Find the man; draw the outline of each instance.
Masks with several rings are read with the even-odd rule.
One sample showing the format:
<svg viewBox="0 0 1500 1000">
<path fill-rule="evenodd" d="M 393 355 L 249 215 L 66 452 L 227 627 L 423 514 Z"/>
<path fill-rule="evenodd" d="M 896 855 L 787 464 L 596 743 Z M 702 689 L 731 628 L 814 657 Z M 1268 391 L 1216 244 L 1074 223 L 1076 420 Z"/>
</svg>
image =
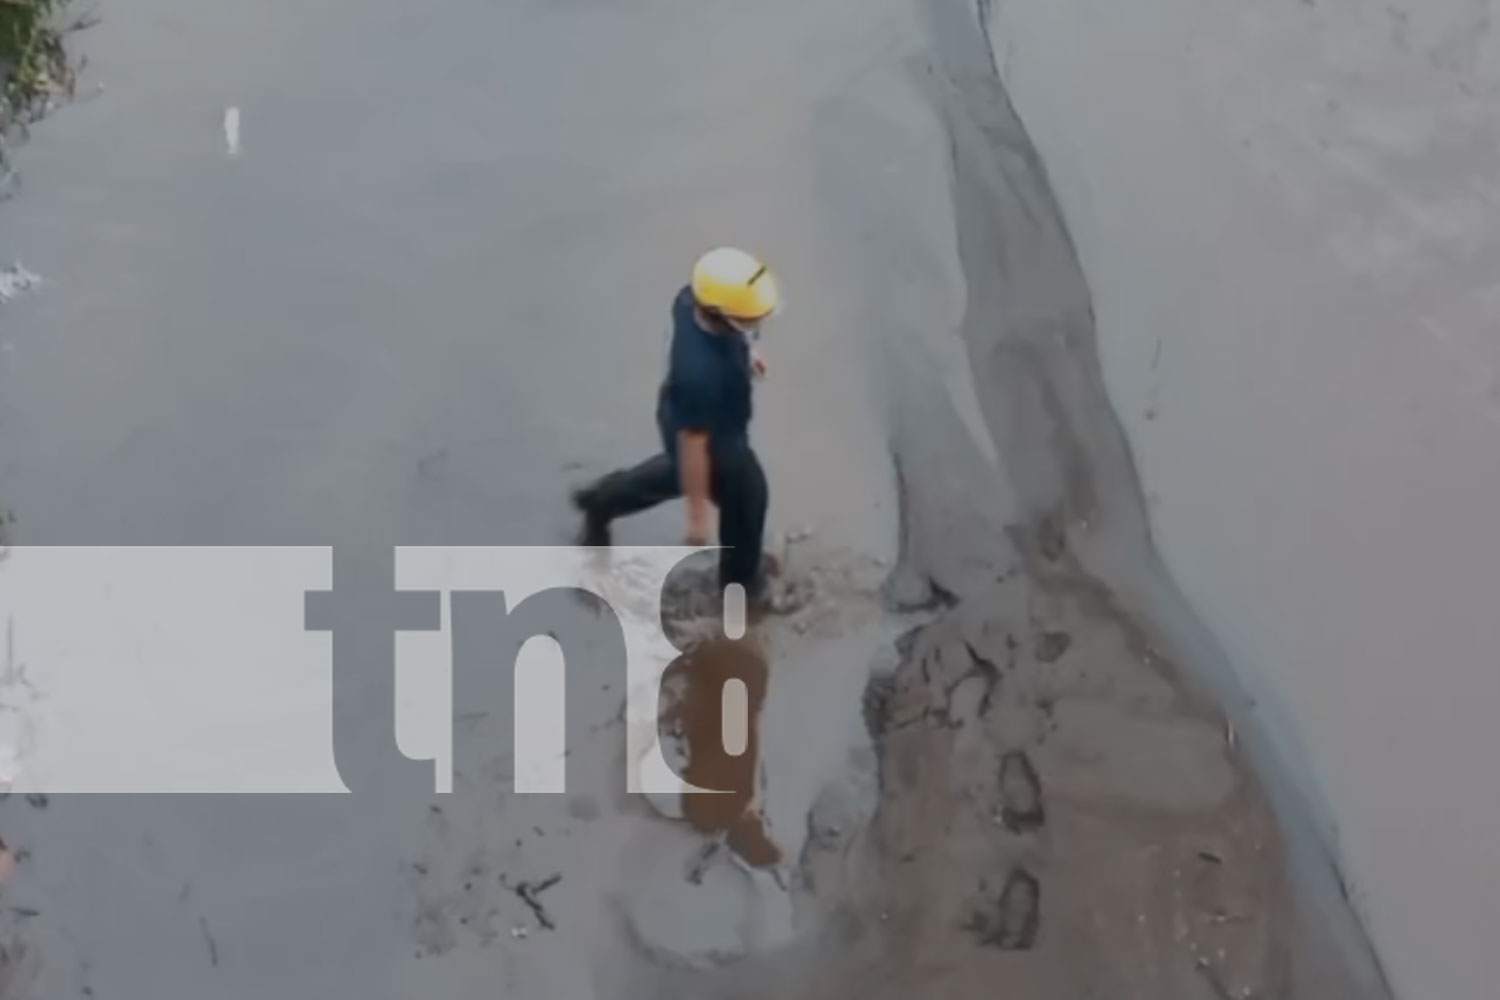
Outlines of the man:
<svg viewBox="0 0 1500 1000">
<path fill-rule="evenodd" d="M 751 253 L 724 247 L 706 253 L 694 266 L 690 284 L 679 292 L 672 309 L 672 332 L 667 374 L 658 395 L 657 422 L 664 451 L 635 467 L 614 472 L 575 492 L 572 499 L 585 518 L 581 543 L 592 547 L 609 545 L 611 521 L 683 496 L 686 502 L 685 545 L 707 545 L 711 503 L 719 508 L 720 586 L 736 583 L 744 588 L 748 603 L 762 597 L 762 546 L 769 491 L 764 472 L 750 444 L 748 431 L 752 413 L 752 380 L 765 374 L 765 364 L 753 345 L 763 324 L 781 305 L 778 285 L 766 266 Z"/>
</svg>

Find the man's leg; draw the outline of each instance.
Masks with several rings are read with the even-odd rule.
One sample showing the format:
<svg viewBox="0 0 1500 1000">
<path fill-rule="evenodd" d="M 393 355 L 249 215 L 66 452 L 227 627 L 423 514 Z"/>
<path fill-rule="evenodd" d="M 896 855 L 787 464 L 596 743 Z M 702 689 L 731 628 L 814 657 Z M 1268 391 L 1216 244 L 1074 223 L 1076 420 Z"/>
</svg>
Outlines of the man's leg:
<svg viewBox="0 0 1500 1000">
<path fill-rule="evenodd" d="M 617 518 L 640 512 L 681 496 L 680 480 L 676 465 L 668 455 L 660 454 L 636 466 L 610 473 L 588 486 L 578 490 L 573 495 L 574 503 L 584 515 L 585 521 L 581 544 L 588 546 L 605 546 L 610 544 L 609 523 Z"/>
<path fill-rule="evenodd" d="M 764 582 L 762 575 L 763 539 L 768 503 L 768 484 L 763 470 L 754 451 L 747 447 L 713 458 L 712 472 L 714 500 L 719 509 L 721 554 L 720 561 L 720 586 L 738 582 L 744 589 L 748 602 L 759 599 Z"/>
</svg>

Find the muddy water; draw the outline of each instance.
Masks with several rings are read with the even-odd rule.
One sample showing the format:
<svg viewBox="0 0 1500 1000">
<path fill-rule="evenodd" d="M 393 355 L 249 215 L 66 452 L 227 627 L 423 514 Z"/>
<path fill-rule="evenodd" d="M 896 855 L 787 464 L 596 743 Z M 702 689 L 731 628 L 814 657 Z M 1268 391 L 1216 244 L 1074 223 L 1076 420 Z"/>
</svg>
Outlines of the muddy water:
<svg viewBox="0 0 1500 1000">
<path fill-rule="evenodd" d="M 701 834 L 724 838 L 728 847 L 748 864 L 762 869 L 782 862 L 782 851 L 770 838 L 755 803 L 759 780 L 760 719 L 766 694 L 768 669 L 763 652 L 756 648 L 753 640 L 719 638 L 700 642 L 663 675 L 663 688 L 676 692 L 662 718 L 663 737 L 682 741 L 685 763 L 679 774 L 690 784 L 722 794 L 684 794 L 683 809 L 688 823 Z M 741 747 L 725 748 L 726 732 L 743 730 L 745 738 Z M 733 687 L 744 693 L 731 705 L 724 692 Z"/>
</svg>

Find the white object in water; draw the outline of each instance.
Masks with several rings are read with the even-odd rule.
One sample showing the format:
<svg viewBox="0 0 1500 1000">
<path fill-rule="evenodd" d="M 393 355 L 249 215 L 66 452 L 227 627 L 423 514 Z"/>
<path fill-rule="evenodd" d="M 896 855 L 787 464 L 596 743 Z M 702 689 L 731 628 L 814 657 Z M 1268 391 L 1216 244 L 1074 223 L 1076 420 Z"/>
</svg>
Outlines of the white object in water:
<svg viewBox="0 0 1500 1000">
<path fill-rule="evenodd" d="M 8 268 L 0 271 L 0 302 L 8 301 L 18 294 L 36 287 L 42 283 L 42 279 L 37 275 L 28 271 L 18 262 Z"/>
<path fill-rule="evenodd" d="M 228 155 L 232 157 L 238 156 L 240 148 L 240 112 L 237 107 L 231 106 L 225 111 L 223 126 Z"/>
</svg>

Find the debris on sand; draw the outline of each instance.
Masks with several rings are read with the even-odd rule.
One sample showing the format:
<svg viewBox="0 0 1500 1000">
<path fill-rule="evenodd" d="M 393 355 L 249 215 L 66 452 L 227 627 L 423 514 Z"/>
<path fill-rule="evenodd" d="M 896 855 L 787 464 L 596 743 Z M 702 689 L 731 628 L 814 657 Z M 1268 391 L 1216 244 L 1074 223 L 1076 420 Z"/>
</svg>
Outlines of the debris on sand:
<svg viewBox="0 0 1500 1000">
<path fill-rule="evenodd" d="M 42 283 L 42 279 L 27 269 L 21 263 L 17 262 L 0 271 L 0 303 L 8 302 L 20 294 L 39 287 Z M 5 169 L 0 164 L 0 170 Z"/>
<path fill-rule="evenodd" d="M 1238 1000 L 1224 983 L 1211 963 L 1207 958 L 1199 957 L 1195 962 L 1195 967 L 1213 991 L 1216 1000 Z M 1241 997 L 1246 997 L 1252 995 L 1248 989 L 1241 993 Z"/>
<path fill-rule="evenodd" d="M 209 928 L 205 918 L 200 917 L 199 922 L 205 941 L 207 947 L 210 960 L 212 966 L 217 967 L 219 963 L 219 956 L 217 943 L 215 938 Z"/>
<path fill-rule="evenodd" d="M 4 916 L 0 916 L 0 997 L 29 996 L 28 987 L 33 987 L 38 973 L 38 964 L 22 938 L 15 921 L 27 920 L 40 915 L 40 910 L 33 907 L 11 905 L 5 908 Z M 13 850 L 0 839 L 0 889 L 8 882 L 17 866 L 26 859 L 25 849 Z"/>
<path fill-rule="evenodd" d="M 501 884 L 512 891 L 532 912 L 541 927 L 549 931 L 555 929 L 555 925 L 549 913 L 537 897 L 542 893 L 556 885 L 561 879 L 561 873 L 555 873 L 538 883 L 520 882 L 513 886 L 506 883 L 502 875 Z"/>
</svg>

